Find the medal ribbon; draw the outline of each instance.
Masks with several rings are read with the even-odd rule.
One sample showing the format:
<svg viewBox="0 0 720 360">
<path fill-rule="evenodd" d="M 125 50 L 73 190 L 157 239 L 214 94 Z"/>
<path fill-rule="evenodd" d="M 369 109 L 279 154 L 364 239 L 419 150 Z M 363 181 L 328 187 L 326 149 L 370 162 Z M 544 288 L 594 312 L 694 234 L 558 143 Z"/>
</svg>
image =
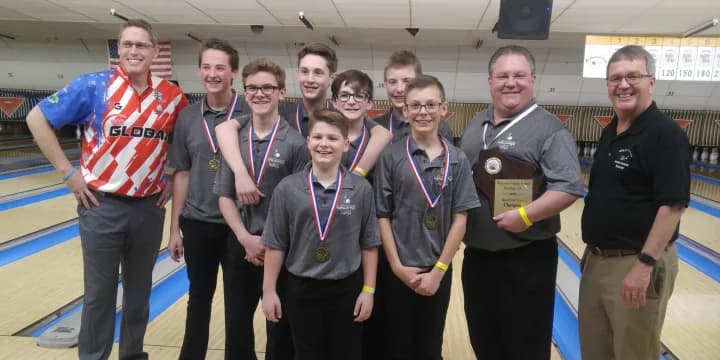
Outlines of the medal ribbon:
<svg viewBox="0 0 720 360">
<path fill-rule="evenodd" d="M 303 132 L 302 130 L 300 118 L 301 110 L 303 106 L 302 100 L 300 100 L 296 108 L 296 117 L 295 117 L 297 129 L 301 136 L 305 137 L 306 136 Z"/>
<path fill-rule="evenodd" d="M 410 137 L 408 137 L 406 141 L 406 153 L 409 165 L 414 176 L 418 186 L 421 190 L 429 207 L 434 209 L 444 189 L 447 185 L 449 174 L 450 165 L 449 160 L 449 148 L 444 139 L 440 138 L 440 139 L 445 151 L 445 155 L 443 165 L 442 183 L 440 189 L 434 197 L 430 196 L 426 186 L 415 162 L 411 154 L 409 145 L 410 141 Z"/>
<path fill-rule="evenodd" d="M 359 146 L 354 157 L 353 158 L 351 163 L 350 170 L 351 172 L 358 164 L 360 159 L 366 148 L 369 141 L 369 137 L 367 135 L 367 129 L 363 124 L 363 129 Z"/>
<path fill-rule="evenodd" d="M 327 219 L 323 222 L 320 217 L 316 194 L 312 183 L 313 173 L 312 168 L 308 172 L 308 184 L 316 227 L 320 241 L 324 241 L 327 235 L 334 218 L 335 211 L 342 191 L 343 181 L 344 177 L 340 168 L 339 167 L 336 183 L 336 188 L 331 207 Z"/>
<path fill-rule="evenodd" d="M 514 119 L 495 136 L 491 142 L 491 143 L 495 141 L 498 137 L 528 115 L 531 112 L 539 106 L 536 104 L 534 104 L 524 111 Z M 488 146 L 486 143 L 486 132 L 488 125 L 486 122 L 483 129 L 483 150 L 487 150 Z"/>
<path fill-rule="evenodd" d="M 214 133 L 210 131 L 210 128 L 204 116 L 204 105 L 205 101 L 201 101 L 201 118 L 203 119 L 203 123 L 206 136 L 212 152 L 214 156 L 218 151 L 218 147 L 213 137 Z M 232 104 L 228 109 L 226 121 L 231 119 L 236 107 L 238 101 L 238 97 L 233 90 L 234 100 Z"/>
<path fill-rule="evenodd" d="M 252 176 L 255 181 L 257 186 L 259 186 L 261 182 L 266 168 L 267 162 L 271 149 L 274 144 L 279 127 L 280 121 L 279 117 L 278 120 L 273 127 L 270 136 L 269 142 L 266 148 L 262 157 L 262 161 L 260 164 L 260 169 L 256 170 L 254 159 L 253 144 L 253 129 L 252 122 L 248 128 L 248 150 L 250 167 L 252 174 Z"/>
</svg>

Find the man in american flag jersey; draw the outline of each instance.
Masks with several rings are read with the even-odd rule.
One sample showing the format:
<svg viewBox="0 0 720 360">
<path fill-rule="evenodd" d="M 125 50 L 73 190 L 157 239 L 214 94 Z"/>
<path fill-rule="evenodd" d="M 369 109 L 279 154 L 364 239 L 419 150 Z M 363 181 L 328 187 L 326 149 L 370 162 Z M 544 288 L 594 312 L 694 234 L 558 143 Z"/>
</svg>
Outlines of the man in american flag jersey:
<svg viewBox="0 0 720 360">
<path fill-rule="evenodd" d="M 78 347 L 79 359 L 107 359 L 111 353 L 113 341 L 119 264 L 122 264 L 123 306 L 119 351 L 120 359 L 147 359 L 143 349 L 143 340 L 147 325 L 153 266 L 162 237 L 166 203 L 173 187 L 165 181 L 167 149 L 178 113 L 187 105 L 187 100 L 178 87 L 150 73 L 152 59 L 159 55 L 158 43 L 149 22 L 131 19 L 123 25 L 119 37 L 118 68 L 81 75 L 67 86 L 40 102 L 27 116 L 27 124 L 43 153 L 62 175 L 62 179 L 76 197 L 83 257 L 85 293 Z M 52 129 L 72 124 L 85 126 L 82 141 L 82 154 L 79 171 L 73 167 L 63 152 Z"/>
</svg>

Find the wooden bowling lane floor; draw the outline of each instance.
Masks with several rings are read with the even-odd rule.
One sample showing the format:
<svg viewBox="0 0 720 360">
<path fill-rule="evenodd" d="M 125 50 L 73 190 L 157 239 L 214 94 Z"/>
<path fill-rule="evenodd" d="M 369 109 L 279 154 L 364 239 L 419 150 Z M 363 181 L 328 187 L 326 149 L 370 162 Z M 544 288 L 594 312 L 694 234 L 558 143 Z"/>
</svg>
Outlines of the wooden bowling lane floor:
<svg viewBox="0 0 720 360">
<path fill-rule="evenodd" d="M 720 305 L 720 284 L 684 262 L 679 261 L 679 272 L 668 308 L 662 335 L 662 341 L 671 351 L 681 359 L 716 360 L 720 350 L 720 343 L 716 340 L 720 338 Z M 584 204 L 583 200 L 579 200 L 561 214 L 562 220 L 562 230 L 557 236 L 580 258 L 584 249 L 580 229 L 580 218 Z M 685 222 L 698 214 L 691 212 L 685 214 L 681 221 Z M 717 223 L 720 219 L 714 219 Z"/>
<path fill-rule="evenodd" d="M 12 209 L 6 211 L 0 212 L 0 221 L 3 225 L 0 228 L 0 243 L 17 238 L 77 217 L 76 206 L 76 200 L 72 194 L 68 194 Z"/>
<path fill-rule="evenodd" d="M 0 181 L 0 197 L 4 196 L 37 189 L 53 185 L 59 184 L 62 182 L 59 174 L 54 171 L 29 175 L 3 180 Z"/>
</svg>

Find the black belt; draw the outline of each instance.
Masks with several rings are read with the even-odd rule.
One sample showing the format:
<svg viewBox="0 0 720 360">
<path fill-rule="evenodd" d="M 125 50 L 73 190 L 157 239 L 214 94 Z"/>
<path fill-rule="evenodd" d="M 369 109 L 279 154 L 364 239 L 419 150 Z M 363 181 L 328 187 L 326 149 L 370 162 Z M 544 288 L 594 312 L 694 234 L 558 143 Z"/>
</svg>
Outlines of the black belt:
<svg viewBox="0 0 720 360">
<path fill-rule="evenodd" d="M 598 247 L 589 247 L 590 252 L 594 255 L 606 257 L 622 257 L 627 256 L 638 255 L 641 251 L 629 249 L 602 249 Z"/>
<path fill-rule="evenodd" d="M 149 196 L 139 197 L 129 196 L 113 193 L 100 191 L 98 190 L 93 189 L 91 190 L 94 194 L 98 195 L 102 197 L 114 199 L 124 201 L 138 201 L 143 200 L 159 195 L 159 193 L 150 195 Z"/>
</svg>

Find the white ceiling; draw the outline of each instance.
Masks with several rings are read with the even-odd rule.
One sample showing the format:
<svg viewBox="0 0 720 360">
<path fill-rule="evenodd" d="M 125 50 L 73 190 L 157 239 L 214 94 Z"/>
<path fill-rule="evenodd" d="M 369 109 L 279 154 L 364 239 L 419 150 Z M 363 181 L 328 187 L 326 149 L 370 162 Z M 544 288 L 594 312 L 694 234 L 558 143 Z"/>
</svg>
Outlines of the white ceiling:
<svg viewBox="0 0 720 360">
<path fill-rule="evenodd" d="M 498 19 L 500 0 L 141 0 L 0 0 L 0 33 L 17 37 L 17 42 L 0 38 L 0 61 L 6 73 L 12 71 L 19 75 L 12 79 L 0 76 L 0 85 L 24 88 L 57 88 L 66 82 L 55 68 L 38 78 L 53 79 L 58 72 L 56 83 L 28 83 L 20 73 L 28 71 L 27 62 L 66 60 L 65 77 L 88 70 L 88 59 L 104 67 L 104 39 L 115 38 L 121 20 L 110 15 L 111 7 L 125 17 L 149 19 L 162 38 L 173 40 L 173 59 L 176 75 L 185 88 L 196 86 L 196 44 L 185 35 L 189 32 L 201 38 L 218 37 L 230 40 L 247 60 L 264 55 L 292 70 L 295 65 L 295 54 L 301 43 L 319 41 L 327 43 L 330 35 L 336 36 L 342 46 L 334 46 L 341 61 L 341 69 L 355 68 L 369 70 L 376 80 L 382 77 L 382 69 L 389 54 L 398 47 L 417 51 L 426 71 L 440 77 L 455 101 L 489 101 L 489 94 L 484 83 L 487 77 L 486 64 L 495 48 L 511 42 L 531 48 L 537 60 L 538 82 L 535 87 L 538 101 L 545 104 L 584 105 L 608 105 L 603 79 L 582 79 L 585 34 L 605 34 L 677 36 L 713 18 L 720 18 L 720 0 L 554 0 L 549 41 L 501 41 L 490 31 Z M 720 82 L 657 81 L 654 97 L 662 108 L 720 109 Z M 25 49 L 45 48 L 52 59 L 38 59 Z M 298 11 L 303 11 L 315 27 L 314 31 L 307 30 L 298 19 Z M 720 25 L 704 32 L 702 36 L 720 37 Z M 258 35 L 249 31 L 252 24 L 265 25 L 264 33 Z M 410 36 L 404 29 L 409 26 L 421 28 L 416 37 Z M 474 48 L 479 39 L 485 42 L 480 50 Z M 35 66 L 31 72 L 39 72 L 48 66 Z M 290 75 L 288 89 L 296 87 Z M 77 49 L 67 52 L 70 43 Z"/>
<path fill-rule="evenodd" d="M 232 0 L 0 0 L 0 32 L 22 39 L 100 39 L 114 36 L 120 20 L 110 15 L 111 7 L 124 16 L 145 18 L 155 25 L 162 37 L 172 39 L 186 39 L 185 33 L 190 32 L 202 38 L 216 36 L 235 41 L 286 43 L 324 41 L 333 33 L 343 44 L 358 46 L 374 45 L 381 41 L 384 45 L 470 47 L 482 38 L 489 47 L 498 41 L 490 31 L 498 19 L 500 0 L 492 0 Z M 699 24 L 720 15 L 720 0 L 555 0 L 553 4 L 551 34 L 549 41 L 527 42 L 530 47 L 561 48 L 581 48 L 586 34 L 624 34 L 677 36 Z M 298 19 L 298 11 L 303 11 L 315 27 L 315 31 L 306 30 Z M 250 24 L 265 25 L 265 31 L 259 35 L 251 33 Z M 414 38 L 402 29 L 410 26 L 421 28 L 419 34 Z M 702 33 L 707 36 L 720 36 L 720 26 Z"/>
</svg>

